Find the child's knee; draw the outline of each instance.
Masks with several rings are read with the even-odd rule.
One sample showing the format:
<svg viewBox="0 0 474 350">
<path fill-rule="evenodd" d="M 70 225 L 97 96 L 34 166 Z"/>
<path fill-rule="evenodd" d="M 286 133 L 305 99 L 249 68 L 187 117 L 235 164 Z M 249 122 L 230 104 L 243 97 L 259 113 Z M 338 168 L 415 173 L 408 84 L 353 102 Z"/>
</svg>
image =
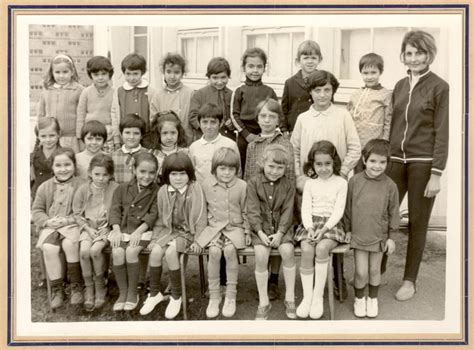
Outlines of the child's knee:
<svg viewBox="0 0 474 350">
<path fill-rule="evenodd" d="M 381 271 L 380 266 L 369 266 L 369 274 L 371 279 L 379 279 L 381 275 Z"/>
<path fill-rule="evenodd" d="M 294 249 L 293 245 L 289 244 L 281 244 L 279 248 L 279 252 L 281 257 L 284 262 L 294 260 Z"/>
<path fill-rule="evenodd" d="M 112 251 L 112 257 L 114 262 L 120 261 L 123 262 L 125 257 L 125 251 L 123 248 L 119 247 L 117 248 L 113 248 Z"/>
<path fill-rule="evenodd" d="M 216 261 L 221 259 L 222 253 L 221 249 L 217 247 L 213 246 L 209 247 L 209 260 L 211 260 Z"/>
<path fill-rule="evenodd" d="M 44 243 L 42 247 L 43 255 L 47 258 L 49 257 L 58 255 L 60 250 L 60 247 L 56 245 Z"/>
<path fill-rule="evenodd" d="M 236 250 L 234 246 L 232 244 L 228 244 L 230 245 L 225 246 L 224 250 L 224 254 L 226 261 L 236 260 L 237 256 Z"/>
<path fill-rule="evenodd" d="M 323 259 L 328 257 L 329 255 L 329 249 L 328 245 L 324 244 L 320 244 L 316 245 L 315 253 L 317 258 Z"/>
<path fill-rule="evenodd" d="M 93 258 L 98 258 L 102 256 L 103 246 L 102 246 L 98 244 L 94 244 L 90 249 L 90 256 Z"/>
<path fill-rule="evenodd" d="M 126 261 L 129 262 L 136 262 L 138 261 L 138 257 L 142 249 L 143 248 L 137 247 L 132 248 L 128 246 L 125 252 Z"/>
<path fill-rule="evenodd" d="M 87 260 L 91 258 L 91 251 L 89 249 L 85 247 L 81 247 L 80 252 L 80 256 L 81 260 Z"/>
</svg>

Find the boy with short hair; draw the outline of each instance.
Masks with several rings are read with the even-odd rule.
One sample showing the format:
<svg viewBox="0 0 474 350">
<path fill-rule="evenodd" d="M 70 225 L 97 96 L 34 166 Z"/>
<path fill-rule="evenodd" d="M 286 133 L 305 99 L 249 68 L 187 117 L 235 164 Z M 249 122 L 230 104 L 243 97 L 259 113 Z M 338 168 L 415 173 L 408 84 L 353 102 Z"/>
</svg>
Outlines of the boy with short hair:
<svg viewBox="0 0 474 350">
<path fill-rule="evenodd" d="M 208 63 L 206 75 L 209 81 L 208 85 L 196 91 L 193 95 L 191 99 L 189 118 L 190 124 L 193 130 L 194 136 L 194 141 L 198 139 L 202 136 L 198 119 L 198 113 L 200 108 L 207 102 L 213 103 L 222 109 L 224 117 L 224 123 L 220 130 L 221 134 L 235 141 L 234 127 L 230 118 L 230 104 L 232 95 L 232 91 L 226 86 L 231 75 L 231 71 L 229 63 L 224 57 L 214 57 Z"/>
<path fill-rule="evenodd" d="M 146 60 L 143 56 L 133 53 L 128 55 L 122 60 L 121 69 L 124 75 L 126 81 L 116 91 L 113 98 L 112 107 L 112 118 L 118 121 L 117 126 L 121 123 L 123 118 L 130 114 L 138 115 L 145 123 L 145 130 L 142 135 L 142 138 L 148 130 L 150 123 L 150 119 L 157 111 L 153 109 L 151 101 L 156 92 L 143 77 L 146 72 Z M 119 131 L 115 129 L 114 142 L 116 149 L 122 144 Z"/>
<path fill-rule="evenodd" d="M 115 171 L 114 173 L 115 181 L 120 184 L 129 182 L 132 179 L 133 175 L 134 155 L 148 151 L 147 149 L 141 146 L 140 142 L 146 130 L 146 124 L 143 118 L 134 114 L 128 114 L 120 123 L 119 129 L 123 142 L 122 147 L 112 153 L 112 159 L 113 157 Z"/>
<path fill-rule="evenodd" d="M 224 116 L 221 108 L 212 103 L 205 103 L 200 109 L 198 115 L 198 120 L 203 136 L 191 144 L 189 148 L 189 155 L 195 168 L 197 180 L 202 182 L 206 177 L 211 175 L 211 167 L 213 154 L 219 148 L 224 147 L 228 147 L 234 150 L 239 154 L 237 144 L 229 138 L 222 136 L 219 132 Z"/>
<path fill-rule="evenodd" d="M 89 165 L 92 158 L 97 154 L 102 153 L 102 148 L 104 144 L 107 139 L 107 130 L 104 124 L 96 120 L 92 120 L 85 123 L 81 130 L 80 139 L 85 145 L 85 149 L 81 152 L 76 154 L 76 162 L 77 176 L 85 180 L 89 179 L 88 173 Z"/>
<path fill-rule="evenodd" d="M 362 149 L 363 149 L 369 140 L 380 138 L 389 140 L 392 112 L 392 92 L 381 85 L 379 80 L 384 68 L 383 58 L 375 53 L 370 53 L 361 57 L 359 67 L 365 86 L 355 91 L 352 95 L 347 107 L 354 121 L 359 137 Z M 363 170 L 362 157 L 354 169 L 355 174 Z"/>
</svg>

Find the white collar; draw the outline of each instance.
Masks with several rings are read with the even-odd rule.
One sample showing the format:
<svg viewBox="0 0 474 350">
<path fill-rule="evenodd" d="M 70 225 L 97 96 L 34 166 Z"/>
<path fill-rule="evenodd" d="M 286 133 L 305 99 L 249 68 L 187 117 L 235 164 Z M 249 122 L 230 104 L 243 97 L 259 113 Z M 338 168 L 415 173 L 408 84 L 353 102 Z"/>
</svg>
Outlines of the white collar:
<svg viewBox="0 0 474 350">
<path fill-rule="evenodd" d="M 139 144 L 136 148 L 129 150 L 124 146 L 126 145 L 122 145 L 122 149 L 121 147 L 123 153 L 128 154 L 133 154 L 137 152 L 141 149 L 142 146 Z"/>
<path fill-rule="evenodd" d="M 168 191 L 169 193 L 178 192 L 181 194 L 185 193 L 188 187 L 188 185 L 187 185 L 182 188 L 178 190 L 173 187 L 170 185 L 168 185 Z"/>
<path fill-rule="evenodd" d="M 329 107 L 326 110 L 322 111 L 318 111 L 313 107 L 312 106 L 312 110 L 313 112 L 315 117 L 322 116 L 329 116 L 330 112 L 330 108 L 331 110 L 333 106 L 333 103 L 331 103 Z"/>
<path fill-rule="evenodd" d="M 53 86 L 55 89 L 67 89 L 72 87 L 72 81 L 64 85 L 61 85 L 57 83 L 54 83 Z"/>
<path fill-rule="evenodd" d="M 137 86 L 131 86 L 126 80 L 123 84 L 123 88 L 126 90 L 133 90 L 135 88 L 145 88 L 149 86 L 149 82 L 147 80 L 143 79 L 142 80 Z"/>
<path fill-rule="evenodd" d="M 218 134 L 214 140 L 208 141 L 203 137 L 205 136 L 202 136 L 200 140 L 201 144 L 205 145 L 206 144 L 214 144 L 219 140 L 220 140 L 222 136 L 219 132 Z"/>
</svg>

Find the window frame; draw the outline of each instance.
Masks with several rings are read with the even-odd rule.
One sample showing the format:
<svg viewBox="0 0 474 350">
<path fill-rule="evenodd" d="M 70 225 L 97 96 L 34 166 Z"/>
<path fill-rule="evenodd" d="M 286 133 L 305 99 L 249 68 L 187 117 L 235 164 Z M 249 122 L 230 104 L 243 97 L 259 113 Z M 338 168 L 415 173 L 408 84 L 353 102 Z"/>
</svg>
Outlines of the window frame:
<svg viewBox="0 0 474 350">
<path fill-rule="evenodd" d="M 242 53 L 248 48 L 248 37 L 251 35 L 265 34 L 266 38 L 266 46 L 261 48 L 269 55 L 269 48 L 270 43 L 269 36 L 273 34 L 290 34 L 290 47 L 293 48 L 294 44 L 294 33 L 303 34 L 303 40 L 308 40 L 306 26 L 284 26 L 262 27 L 244 26 L 242 29 Z M 290 77 L 272 76 L 268 74 L 271 66 L 269 61 L 267 65 L 264 75 L 265 82 L 269 84 L 282 85 Z M 294 75 L 297 71 L 294 71 L 294 57 L 295 53 L 290 48 L 290 63 L 291 65 L 290 76 Z M 242 73 L 241 81 L 245 81 L 245 75 Z"/>
<path fill-rule="evenodd" d="M 205 73 L 197 73 L 197 60 L 194 62 L 190 62 L 189 58 L 185 57 L 183 50 L 183 39 L 194 39 L 194 51 L 197 57 L 197 38 L 213 38 L 213 47 L 216 46 L 217 48 L 216 52 L 211 56 L 213 57 L 220 56 L 220 49 L 222 46 L 222 39 L 219 27 L 201 27 L 192 29 L 182 28 L 177 30 L 178 46 L 178 51 L 186 60 L 188 67 L 187 71 L 185 74 L 185 79 L 202 80 L 206 80 Z M 193 67 L 193 70 L 190 68 Z"/>
<path fill-rule="evenodd" d="M 136 38 L 139 37 L 146 37 L 146 54 L 145 58 L 147 63 L 147 70 L 145 74 L 142 76 L 148 81 L 150 81 L 150 60 L 151 55 L 150 28 L 149 26 L 133 26 L 130 28 L 132 28 L 130 32 L 130 42 L 134 52 L 136 53 Z M 142 27 L 146 29 L 146 33 L 142 33 L 138 34 L 135 33 L 135 28 L 137 28 L 138 27 Z"/>
</svg>

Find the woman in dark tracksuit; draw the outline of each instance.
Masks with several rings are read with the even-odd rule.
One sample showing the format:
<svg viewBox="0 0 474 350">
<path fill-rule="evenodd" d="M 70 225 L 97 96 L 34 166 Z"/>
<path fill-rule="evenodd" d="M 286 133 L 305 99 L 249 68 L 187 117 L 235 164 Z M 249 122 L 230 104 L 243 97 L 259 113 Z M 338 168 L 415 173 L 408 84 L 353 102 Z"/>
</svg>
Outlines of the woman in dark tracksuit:
<svg viewBox="0 0 474 350">
<path fill-rule="evenodd" d="M 430 34 L 423 31 L 410 31 L 404 37 L 401 48 L 401 60 L 408 68 L 408 76 L 400 80 L 396 85 L 393 92 L 393 113 L 390 138 L 391 150 L 391 164 L 388 168 L 388 173 L 398 187 L 400 203 L 408 193 L 409 229 L 409 235 L 403 284 L 394 297 L 399 301 L 410 300 L 416 292 L 416 281 L 425 245 L 428 225 L 435 197 L 440 192 L 440 178 L 445 167 L 448 153 L 449 121 L 449 85 L 429 69 L 429 65 L 433 62 L 436 54 L 436 48 L 434 39 Z"/>
</svg>

